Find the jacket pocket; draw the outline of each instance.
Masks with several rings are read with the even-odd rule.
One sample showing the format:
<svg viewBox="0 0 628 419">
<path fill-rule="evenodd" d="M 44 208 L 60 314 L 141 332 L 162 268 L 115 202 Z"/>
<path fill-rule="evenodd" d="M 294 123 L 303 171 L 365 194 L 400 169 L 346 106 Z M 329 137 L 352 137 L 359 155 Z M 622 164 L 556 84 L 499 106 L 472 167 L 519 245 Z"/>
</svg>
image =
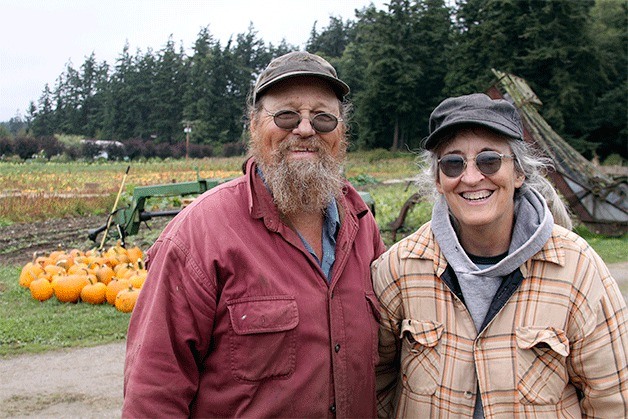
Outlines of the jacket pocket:
<svg viewBox="0 0 628 419">
<path fill-rule="evenodd" d="M 401 359 L 402 384 L 411 392 L 422 395 L 434 395 L 441 380 L 441 357 L 439 344 L 444 328 L 441 323 L 430 321 L 421 321 L 410 319 L 404 319 L 401 324 L 401 338 L 402 342 Z"/>
<path fill-rule="evenodd" d="M 568 375 L 566 365 L 566 358 L 569 354 L 569 342 L 564 331 L 550 327 L 538 326 L 516 327 L 517 359 L 517 388 L 521 403 L 537 405 L 553 405 L 559 402 L 568 382 Z"/>
<path fill-rule="evenodd" d="M 248 381 L 257 381 L 274 378 L 286 378 L 294 372 L 296 359 L 296 327 L 299 321 L 297 305 L 293 296 L 262 296 L 238 299 L 227 302 L 231 324 L 229 335 L 231 370 L 236 379 Z"/>
</svg>

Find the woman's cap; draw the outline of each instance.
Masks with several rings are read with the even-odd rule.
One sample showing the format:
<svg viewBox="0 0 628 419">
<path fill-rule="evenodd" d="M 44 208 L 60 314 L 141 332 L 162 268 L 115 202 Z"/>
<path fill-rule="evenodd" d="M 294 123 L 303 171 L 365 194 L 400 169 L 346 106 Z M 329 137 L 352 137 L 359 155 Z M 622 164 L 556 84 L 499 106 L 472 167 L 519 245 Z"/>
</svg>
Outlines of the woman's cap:
<svg viewBox="0 0 628 419">
<path fill-rule="evenodd" d="M 445 99 L 432 112 L 429 119 L 429 135 L 424 142 L 424 147 L 428 150 L 435 148 L 443 138 L 444 135 L 457 127 L 472 125 L 483 126 L 509 137 L 523 140 L 523 128 L 520 116 L 516 108 L 509 101 L 502 99 L 492 99 L 482 92 L 473 94 Z"/>
<path fill-rule="evenodd" d="M 294 51 L 273 59 L 266 68 L 260 75 L 257 80 L 254 87 L 252 101 L 254 105 L 264 92 L 277 83 L 288 78 L 300 76 L 309 76 L 321 78 L 328 82 L 340 100 L 350 91 L 349 86 L 338 78 L 336 71 L 332 65 L 320 56 L 303 51 Z"/>
</svg>

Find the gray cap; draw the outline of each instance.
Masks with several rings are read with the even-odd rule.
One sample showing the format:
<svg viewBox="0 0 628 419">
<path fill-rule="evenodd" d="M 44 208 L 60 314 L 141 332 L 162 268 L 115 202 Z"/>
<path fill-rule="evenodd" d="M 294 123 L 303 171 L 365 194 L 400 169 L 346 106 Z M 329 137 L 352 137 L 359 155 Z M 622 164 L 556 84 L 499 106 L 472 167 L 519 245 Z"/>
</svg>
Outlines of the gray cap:
<svg viewBox="0 0 628 419">
<path fill-rule="evenodd" d="M 328 82 L 333 89 L 339 99 L 342 99 L 350 90 L 347 84 L 338 78 L 336 71 L 331 64 L 319 56 L 303 51 L 294 51 L 273 59 L 263 72 L 260 74 L 254 87 L 252 100 L 254 104 L 265 91 L 278 82 L 292 77 L 301 76 L 310 76 L 322 78 Z"/>
<path fill-rule="evenodd" d="M 523 129 L 520 116 L 516 108 L 508 101 L 501 99 L 492 99 L 483 92 L 469 95 L 450 98 L 444 100 L 432 112 L 429 119 L 429 135 L 424 143 L 424 147 L 428 150 L 435 148 L 442 139 L 444 134 L 459 126 L 477 125 L 486 127 L 506 136 L 517 139 L 523 139 Z"/>
</svg>

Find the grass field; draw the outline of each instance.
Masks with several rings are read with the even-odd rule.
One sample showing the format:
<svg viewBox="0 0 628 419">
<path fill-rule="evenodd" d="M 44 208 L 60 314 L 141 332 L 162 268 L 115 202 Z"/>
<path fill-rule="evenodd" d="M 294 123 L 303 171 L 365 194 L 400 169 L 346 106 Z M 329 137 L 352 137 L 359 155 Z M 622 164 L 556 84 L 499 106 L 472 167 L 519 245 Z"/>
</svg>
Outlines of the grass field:
<svg viewBox="0 0 628 419">
<path fill-rule="evenodd" d="M 130 315 L 119 312 L 109 305 L 95 306 L 82 303 L 74 304 L 62 304 L 53 299 L 41 303 L 32 299 L 28 291 L 18 285 L 19 266 L 0 266 L 0 357 L 27 352 L 33 352 L 62 347 L 94 345 L 124 339 Z M 106 214 L 112 205 L 127 163 L 81 164 L 16 164 L 0 163 L 0 185 L 11 185 L 11 189 L 0 192 L 16 195 L 3 198 L 3 203 L 12 202 L 11 206 L 4 204 L 0 210 L 0 223 L 7 224 L 23 221 L 32 221 L 65 215 Z M 416 175 L 417 169 L 413 154 L 392 154 L 378 150 L 367 153 L 350 154 L 345 174 L 359 189 L 369 191 L 376 201 L 376 218 L 387 246 L 393 243 L 388 226 L 397 217 L 404 202 L 416 191 L 407 180 Z M 239 175 L 242 158 L 132 163 L 125 190 L 127 200 L 135 186 L 196 180 L 197 175 L 203 178 L 227 178 Z M 576 231 L 586 238 L 607 263 L 628 261 L 628 237 L 611 238 L 594 235 L 581 226 Z M 409 212 L 403 229 L 398 232 L 397 240 L 413 231 L 431 217 L 431 203 L 425 202 L 417 205 Z M 98 197 L 78 197 L 72 201 L 62 194 L 86 194 L 88 192 Z M 392 179 L 406 180 L 397 183 L 383 183 Z"/>
</svg>

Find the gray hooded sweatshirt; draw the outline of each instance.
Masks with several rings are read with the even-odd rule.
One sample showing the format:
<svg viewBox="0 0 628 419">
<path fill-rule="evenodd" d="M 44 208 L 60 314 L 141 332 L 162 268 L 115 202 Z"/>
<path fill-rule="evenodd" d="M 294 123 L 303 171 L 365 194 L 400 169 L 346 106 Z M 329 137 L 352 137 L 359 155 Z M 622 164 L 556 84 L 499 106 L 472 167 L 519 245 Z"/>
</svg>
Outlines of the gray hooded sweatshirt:
<svg viewBox="0 0 628 419">
<path fill-rule="evenodd" d="M 456 274 L 465 302 L 479 333 L 494 296 L 501 284 L 503 278 L 517 269 L 535 254 L 540 251 L 551 235 L 554 223 L 552 215 L 543 197 L 533 188 L 523 186 L 515 195 L 515 204 L 514 208 L 515 220 L 508 255 L 496 264 L 485 269 L 478 268 L 471 260 L 461 245 L 451 220 L 448 206 L 442 194 L 437 200 L 433 208 L 431 225 L 436 241 L 440 247 L 445 258 Z M 480 397 L 477 397 L 474 418 L 480 418 L 484 416 Z"/>
</svg>

